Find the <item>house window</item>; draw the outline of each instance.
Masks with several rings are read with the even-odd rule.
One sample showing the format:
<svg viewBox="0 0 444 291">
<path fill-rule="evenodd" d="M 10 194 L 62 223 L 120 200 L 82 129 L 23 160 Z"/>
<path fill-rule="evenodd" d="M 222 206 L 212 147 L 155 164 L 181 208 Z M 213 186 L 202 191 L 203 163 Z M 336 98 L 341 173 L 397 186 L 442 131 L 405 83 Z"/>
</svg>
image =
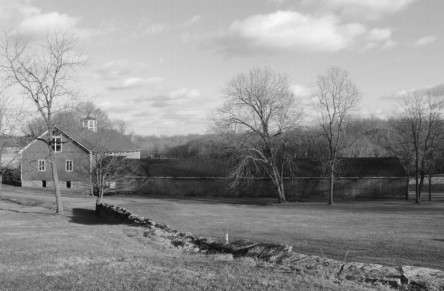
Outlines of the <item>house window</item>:
<svg viewBox="0 0 444 291">
<path fill-rule="evenodd" d="M 66 172 L 72 172 L 73 170 L 73 161 L 71 160 L 66 160 L 65 165 Z"/>
<path fill-rule="evenodd" d="M 52 137 L 51 147 L 54 152 L 61 152 L 62 150 L 62 137 L 60 136 L 56 136 Z"/>
<path fill-rule="evenodd" d="M 46 187 L 46 180 L 42 180 L 42 187 Z"/>
<path fill-rule="evenodd" d="M 45 160 L 38 160 L 38 171 L 46 171 L 46 165 Z"/>
<path fill-rule="evenodd" d="M 66 181 L 66 188 L 71 188 L 71 181 Z"/>
</svg>

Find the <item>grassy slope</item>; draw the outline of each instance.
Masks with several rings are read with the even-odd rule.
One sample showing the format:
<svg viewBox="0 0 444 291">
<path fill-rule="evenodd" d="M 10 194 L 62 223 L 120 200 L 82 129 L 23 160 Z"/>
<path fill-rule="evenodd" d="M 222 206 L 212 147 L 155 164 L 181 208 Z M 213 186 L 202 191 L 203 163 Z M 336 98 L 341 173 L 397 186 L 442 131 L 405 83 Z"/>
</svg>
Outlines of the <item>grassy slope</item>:
<svg viewBox="0 0 444 291">
<path fill-rule="evenodd" d="M 75 208 L 66 218 L 52 215 L 53 210 L 43 207 L 50 203 L 45 199 L 41 204 L 36 196 L 30 200 L 23 197 L 18 199 L 23 204 L 35 204 L 31 207 L 3 200 L 0 198 L 0 290 L 246 290 L 368 290 L 351 282 L 336 283 L 321 276 L 313 277 L 299 275 L 296 271 L 284 272 L 276 266 L 268 265 L 249 259 L 239 259 L 231 260 L 223 256 L 209 256 L 181 253 L 174 249 L 169 249 L 143 236 L 143 229 L 121 225 L 110 225 L 94 216 L 92 210 Z M 72 199 L 65 204 L 73 206 L 75 202 L 84 203 L 78 199 Z"/>
<path fill-rule="evenodd" d="M 444 202 L 439 202 L 416 205 L 411 202 L 365 202 L 339 203 L 333 207 L 318 203 L 293 203 L 282 206 L 237 205 L 222 203 L 199 202 L 190 200 L 127 198 L 108 197 L 108 201 L 117 203 L 138 215 L 148 217 L 160 222 L 168 224 L 182 231 L 189 231 L 196 234 L 224 238 L 227 231 L 232 239 L 243 238 L 259 241 L 266 241 L 293 245 L 296 252 L 307 254 L 322 255 L 342 260 L 348 251 L 347 261 L 368 262 L 394 266 L 398 266 L 402 264 L 444 269 Z"/>
</svg>

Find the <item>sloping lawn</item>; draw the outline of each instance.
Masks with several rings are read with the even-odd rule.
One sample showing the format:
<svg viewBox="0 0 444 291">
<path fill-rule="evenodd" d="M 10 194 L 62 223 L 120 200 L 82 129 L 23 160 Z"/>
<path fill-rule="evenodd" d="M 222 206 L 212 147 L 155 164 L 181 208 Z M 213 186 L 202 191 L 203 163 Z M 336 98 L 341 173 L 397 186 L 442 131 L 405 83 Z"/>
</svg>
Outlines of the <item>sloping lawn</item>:
<svg viewBox="0 0 444 291">
<path fill-rule="evenodd" d="M 53 215 L 53 209 L 48 209 L 50 196 L 29 195 L 32 199 L 22 196 L 15 202 L 11 202 L 14 198 L 12 193 L 8 198 L 0 197 L 0 290 L 371 290 L 369 284 L 363 286 L 347 281 L 340 282 L 322 276 L 302 275 L 296 271 L 283 271 L 277 266 L 246 258 L 234 259 L 226 255 L 206 255 L 183 253 L 174 248 L 169 248 L 143 235 L 143 228 L 111 224 L 94 216 L 92 199 L 82 198 L 65 199 L 68 215 L 63 217 Z M 68 209 L 77 204 L 89 205 L 89 207 Z M 41 205 L 35 201 L 44 201 Z"/>
<path fill-rule="evenodd" d="M 359 202 L 339 203 L 332 207 L 321 203 L 290 203 L 286 205 L 270 205 L 264 206 L 191 200 L 118 197 L 108 197 L 107 201 L 129 209 L 132 213 L 165 223 L 179 230 L 191 232 L 200 235 L 217 237 L 224 239 L 227 232 L 230 240 L 244 238 L 256 241 L 283 243 L 294 246 L 294 251 L 301 253 L 328 257 L 347 261 L 368 262 L 392 266 L 407 265 L 420 266 L 444 270 L 444 201 L 416 205 L 411 201 Z"/>
</svg>

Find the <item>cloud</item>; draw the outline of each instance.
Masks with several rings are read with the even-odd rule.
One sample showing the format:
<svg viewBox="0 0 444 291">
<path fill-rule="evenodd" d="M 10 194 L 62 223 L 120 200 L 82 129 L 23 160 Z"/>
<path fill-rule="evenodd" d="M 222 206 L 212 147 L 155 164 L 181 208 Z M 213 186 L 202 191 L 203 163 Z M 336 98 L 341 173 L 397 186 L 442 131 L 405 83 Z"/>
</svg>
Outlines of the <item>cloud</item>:
<svg viewBox="0 0 444 291">
<path fill-rule="evenodd" d="M 421 47 L 429 45 L 436 41 L 437 37 L 433 35 L 428 36 L 424 37 L 423 37 L 417 40 L 413 45 L 413 47 Z"/>
<path fill-rule="evenodd" d="M 119 85 L 113 85 L 108 87 L 109 90 L 127 90 L 144 87 L 150 87 L 157 86 L 163 82 L 163 78 L 158 77 L 154 77 L 145 79 L 138 77 L 131 77 L 124 79 Z"/>
<path fill-rule="evenodd" d="M 391 95 L 387 96 L 380 97 L 379 99 L 384 100 L 400 100 L 400 98 L 407 95 L 416 94 L 427 94 L 433 96 L 440 96 L 444 97 L 444 84 L 439 84 L 439 85 L 420 88 L 416 88 L 404 89 L 398 91 Z"/>
<path fill-rule="evenodd" d="M 392 39 L 392 30 L 388 28 L 369 28 L 362 24 L 354 22 L 348 23 L 344 22 L 338 17 L 332 14 L 320 16 L 305 14 L 295 11 L 278 11 L 273 13 L 254 15 L 242 20 L 234 21 L 227 30 L 200 37 L 192 34 L 182 35 L 184 42 L 191 43 L 198 42 L 202 47 L 215 49 L 228 58 L 234 55 L 247 56 L 258 54 L 269 54 L 285 52 L 335 52 L 344 50 L 371 49 L 375 48 L 386 49 L 396 46 L 397 42 Z"/>
<path fill-rule="evenodd" d="M 398 43 L 391 38 L 392 32 L 392 30 L 388 28 L 372 28 L 368 33 L 366 39 L 367 42 L 364 47 L 364 50 L 377 48 L 384 49 L 389 49 L 395 47 Z"/>
<path fill-rule="evenodd" d="M 194 25 L 199 24 L 202 18 L 202 16 L 200 15 L 196 15 L 191 18 L 192 19 L 187 20 L 184 24 L 184 26 L 190 26 Z"/>
<path fill-rule="evenodd" d="M 210 42 L 220 47 L 221 51 L 226 54 L 248 54 L 252 52 L 261 53 L 271 53 L 279 51 L 327 51 L 331 52 L 346 49 L 353 45 L 356 37 L 363 34 L 366 30 L 364 26 L 358 23 L 342 23 L 340 19 L 333 15 L 318 16 L 305 15 L 295 11 L 279 11 L 269 14 L 254 15 L 243 20 L 233 22 L 227 31 L 210 39 Z"/>
<path fill-rule="evenodd" d="M 40 8 L 33 6 L 31 1 L 20 1 L 2 0 L 0 3 L 0 21 L 4 22 L 4 27 L 14 28 L 16 32 L 34 35 L 46 34 L 48 31 L 53 30 L 71 32 L 77 36 L 83 38 L 91 36 L 96 31 L 80 27 L 81 18 L 54 11 L 43 12 Z"/>
<path fill-rule="evenodd" d="M 323 0 L 323 5 L 329 8 L 339 10 L 342 14 L 353 17 L 357 18 L 376 19 L 384 15 L 398 12 L 407 7 L 418 0 Z"/>
<path fill-rule="evenodd" d="M 57 12 L 50 12 L 45 14 L 40 13 L 36 13 L 31 15 L 20 23 L 18 27 L 20 31 L 30 32 L 31 33 L 39 33 L 48 31 L 50 29 L 54 29 L 56 28 L 65 31 L 72 30 L 77 26 L 78 22 L 78 18 L 69 16 L 65 14 L 61 14 Z"/>
<path fill-rule="evenodd" d="M 115 60 L 109 61 L 98 67 L 94 71 L 97 78 L 105 80 L 114 80 L 112 81 L 120 80 L 123 78 L 128 78 L 132 75 L 139 75 L 143 73 L 146 69 L 146 64 L 143 62 L 136 62 L 123 59 L 121 60 Z"/>
</svg>

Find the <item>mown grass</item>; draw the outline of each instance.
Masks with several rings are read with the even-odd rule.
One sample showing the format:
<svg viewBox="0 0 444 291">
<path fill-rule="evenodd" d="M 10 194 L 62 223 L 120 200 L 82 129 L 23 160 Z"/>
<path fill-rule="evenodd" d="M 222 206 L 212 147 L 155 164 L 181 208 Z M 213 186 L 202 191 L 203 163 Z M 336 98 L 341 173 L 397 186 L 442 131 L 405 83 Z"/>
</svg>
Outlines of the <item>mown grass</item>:
<svg viewBox="0 0 444 291">
<path fill-rule="evenodd" d="M 344 281 L 340 282 L 323 276 L 302 275 L 296 271 L 282 270 L 277 266 L 250 259 L 233 259 L 225 255 L 207 255 L 183 253 L 174 248 L 168 248 L 164 245 L 143 236 L 143 229 L 122 225 L 113 225 L 94 216 L 92 210 L 74 210 L 70 215 L 63 217 L 53 215 L 51 210 L 45 208 L 24 206 L 26 199 L 22 198 L 20 204 L 0 200 L 0 290 L 368 290 L 376 287 L 386 289 L 382 286 L 358 285 L 353 282 Z M 36 197 L 29 202 L 34 204 Z"/>
<path fill-rule="evenodd" d="M 148 217 L 160 222 L 168 224 L 182 231 L 187 231 L 200 235 L 217 237 L 224 239 L 227 232 L 231 240 L 244 238 L 256 241 L 283 243 L 294 246 L 294 252 L 331 257 L 342 261 L 347 253 L 347 261 L 377 263 L 391 266 L 410 265 L 444 269 L 444 202 L 425 203 L 416 206 L 412 201 L 359 202 L 339 203 L 332 207 L 321 203 L 290 203 L 286 205 L 270 205 L 264 206 L 188 200 L 168 199 L 109 197 L 110 202 L 118 204 L 141 216 Z"/>
</svg>

